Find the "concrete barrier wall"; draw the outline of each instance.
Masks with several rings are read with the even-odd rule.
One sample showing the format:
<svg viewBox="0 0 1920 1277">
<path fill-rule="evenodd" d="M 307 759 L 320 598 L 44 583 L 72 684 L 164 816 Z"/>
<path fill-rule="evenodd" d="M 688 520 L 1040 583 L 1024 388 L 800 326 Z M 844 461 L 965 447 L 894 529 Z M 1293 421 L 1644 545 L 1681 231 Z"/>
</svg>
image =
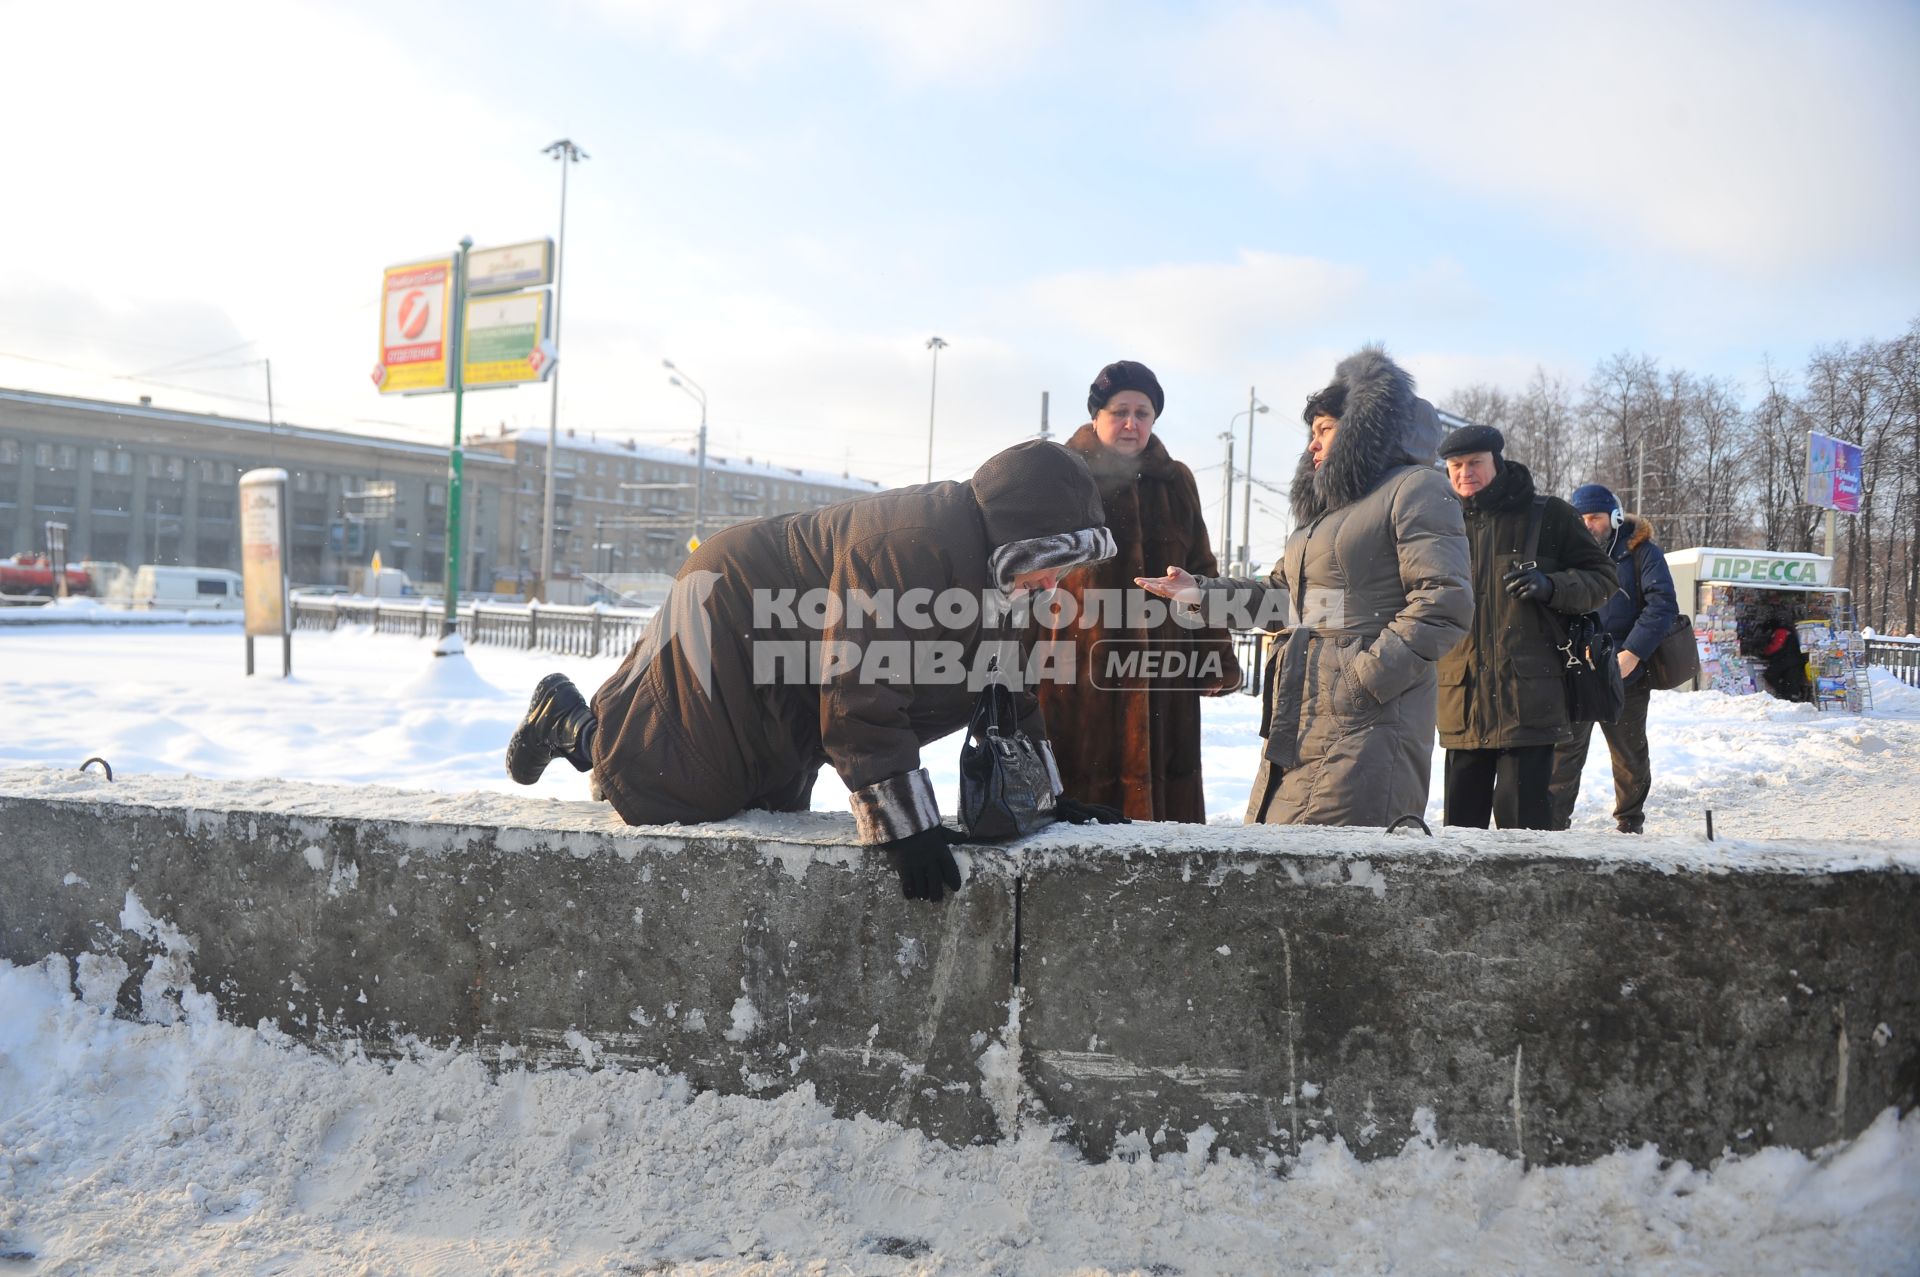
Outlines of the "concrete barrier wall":
<svg viewBox="0 0 1920 1277">
<path fill-rule="evenodd" d="M 1775 1143 L 1809 1150 L 1857 1132 L 1888 1104 L 1911 1105 L 1920 1091 L 1920 849 L 1673 844 L 1480 834 L 1429 839 L 1364 831 L 1147 827 L 1050 831 L 1013 849 L 974 854 L 967 889 L 939 907 L 904 902 L 883 857 L 843 845 L 851 822 L 831 815 L 757 817 L 692 831 L 625 830 L 600 806 L 352 790 L 36 772 L 0 773 L 0 958 L 29 963 L 53 952 L 128 965 L 119 996 L 128 1013 L 169 1015 L 166 986 L 192 981 L 241 1024 L 270 1018 L 294 1035 L 395 1050 L 409 1037 L 471 1045 L 501 1061 L 664 1067 L 718 1091 L 771 1094 L 809 1082 L 834 1109 L 908 1123 L 954 1143 L 1002 1138 L 1020 1113 L 1057 1123 L 1091 1156 L 1182 1147 L 1203 1126 L 1221 1148 L 1286 1155 L 1307 1138 L 1339 1134 L 1362 1156 L 1390 1154 L 1416 1133 L 1561 1163 L 1648 1141 L 1692 1161 Z"/>
<path fill-rule="evenodd" d="M 1416 1110 L 1432 1110 L 1441 1136 L 1541 1162 L 1580 1161 L 1648 1140 L 1690 1161 L 1778 1142 L 1808 1150 L 1858 1132 L 1888 1103 L 1912 1104 L 1920 1074 L 1920 879 L 1909 871 L 1800 872 L 1698 871 L 1511 852 L 1472 860 L 1415 850 L 1366 859 L 1202 853 L 1117 866 L 1088 858 L 1030 877 L 1023 890 L 1022 931 L 1028 1002 L 1021 1029 L 1039 1103 L 1080 1123 L 1083 1145 L 1098 1155 L 1126 1130 L 1188 1129 L 1207 1121 L 1232 1148 L 1297 1148 L 1302 1138 L 1339 1133 L 1355 1150 L 1396 1151 L 1415 1131 Z"/>
</svg>

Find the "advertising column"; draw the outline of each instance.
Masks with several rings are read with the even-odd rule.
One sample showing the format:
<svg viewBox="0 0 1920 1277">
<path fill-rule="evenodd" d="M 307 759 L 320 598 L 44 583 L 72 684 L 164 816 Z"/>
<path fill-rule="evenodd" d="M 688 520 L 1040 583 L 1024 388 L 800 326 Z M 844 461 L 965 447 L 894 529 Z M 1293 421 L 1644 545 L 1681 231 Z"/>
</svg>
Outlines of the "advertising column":
<svg viewBox="0 0 1920 1277">
<path fill-rule="evenodd" d="M 239 488 L 247 676 L 255 673 L 254 644 L 255 636 L 280 636 L 283 649 L 283 677 L 291 676 L 290 625 L 286 568 L 286 488 L 289 475 L 281 468 L 251 470 L 240 477 Z"/>
</svg>

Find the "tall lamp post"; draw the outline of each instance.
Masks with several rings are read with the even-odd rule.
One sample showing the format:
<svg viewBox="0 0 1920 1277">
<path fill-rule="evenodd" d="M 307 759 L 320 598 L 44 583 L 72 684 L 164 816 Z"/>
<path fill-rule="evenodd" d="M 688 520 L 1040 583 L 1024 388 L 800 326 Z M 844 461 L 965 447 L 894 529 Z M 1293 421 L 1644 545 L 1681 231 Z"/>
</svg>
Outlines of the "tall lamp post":
<svg viewBox="0 0 1920 1277">
<path fill-rule="evenodd" d="M 545 599 L 553 565 L 556 482 L 557 423 L 560 369 L 557 364 L 548 376 L 552 384 L 543 509 L 543 531 L 539 587 L 539 597 Z M 561 325 L 561 302 L 563 282 L 567 179 L 572 164 L 591 158 L 569 139 L 563 139 L 542 149 L 560 163 L 562 175 L 559 232 L 556 244 L 556 263 L 552 329 L 554 348 L 559 348 Z"/>
<path fill-rule="evenodd" d="M 934 424 L 937 399 L 937 369 L 939 352 L 950 344 L 938 335 L 928 338 L 926 346 L 932 353 L 932 377 L 930 385 L 930 395 L 927 470 L 926 480 L 929 484 L 932 479 Z"/>
<path fill-rule="evenodd" d="M 1240 552 L 1243 567 L 1250 572 L 1250 516 L 1252 501 L 1252 448 L 1254 432 L 1254 415 L 1268 412 L 1268 406 L 1258 400 L 1251 387 L 1249 393 L 1249 407 L 1243 415 L 1247 415 L 1249 422 L 1248 431 L 1249 437 L 1243 474 L 1244 486 L 1242 537 Z"/>
<path fill-rule="evenodd" d="M 704 509 L 706 489 L 706 465 L 708 430 L 707 419 L 707 396 L 703 389 L 669 359 L 662 359 L 662 366 L 674 374 L 668 381 L 698 402 L 701 412 L 698 440 L 697 480 L 693 537 L 696 541 L 704 538 Z"/>
</svg>

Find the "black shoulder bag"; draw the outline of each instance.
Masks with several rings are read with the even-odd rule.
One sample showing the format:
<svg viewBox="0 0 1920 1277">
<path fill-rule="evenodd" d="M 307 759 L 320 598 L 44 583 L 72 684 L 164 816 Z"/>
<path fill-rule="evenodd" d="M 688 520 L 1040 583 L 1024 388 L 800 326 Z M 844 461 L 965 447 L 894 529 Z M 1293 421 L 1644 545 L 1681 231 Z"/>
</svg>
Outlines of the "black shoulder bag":
<svg viewBox="0 0 1920 1277">
<path fill-rule="evenodd" d="M 1700 671 L 1699 655 L 1692 619 L 1689 615 L 1679 613 L 1670 629 L 1648 659 L 1645 679 L 1648 686 L 1656 690 L 1672 690 L 1692 681 Z M 1634 555 L 1639 588 L 1644 608 L 1646 572 L 1636 549 Z"/>
<path fill-rule="evenodd" d="M 1625 709 L 1625 690 L 1618 666 L 1616 641 L 1604 629 L 1596 612 L 1567 616 L 1544 606 L 1555 629 L 1562 631 L 1565 640 L 1556 645 L 1564 658 L 1566 699 L 1570 722 L 1616 723 Z M 1529 560 L 1537 560 L 1538 541 L 1546 498 L 1534 496 L 1529 516 L 1526 552 Z"/>
<path fill-rule="evenodd" d="M 982 689 L 973 711 L 961 752 L 959 786 L 959 821 L 972 841 L 1002 840 L 1023 836 L 1051 824 L 1054 819 L 1054 796 L 1050 771 L 1038 745 L 1018 725 L 1018 710 L 1013 690 L 996 680 Z"/>
</svg>

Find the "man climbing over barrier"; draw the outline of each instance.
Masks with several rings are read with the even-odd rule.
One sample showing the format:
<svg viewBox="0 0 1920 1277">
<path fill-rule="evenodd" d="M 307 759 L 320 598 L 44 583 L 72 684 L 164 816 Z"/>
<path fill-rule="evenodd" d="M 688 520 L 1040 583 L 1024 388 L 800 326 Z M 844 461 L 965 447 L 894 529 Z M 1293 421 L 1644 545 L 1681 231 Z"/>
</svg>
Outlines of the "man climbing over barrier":
<svg viewBox="0 0 1920 1277">
<path fill-rule="evenodd" d="M 966 725 L 977 698 L 976 655 L 1005 636 L 988 607 L 968 608 L 964 602 L 1050 590 L 1067 570 L 1114 554 L 1095 481 L 1082 460 L 1057 444 L 1031 440 L 994 455 L 966 482 L 941 482 L 883 492 L 816 510 L 737 524 L 713 535 L 686 560 L 667 601 L 611 678 L 587 701 L 562 673 L 544 677 L 507 749 L 507 769 L 517 783 L 533 784 L 556 757 L 593 774 L 595 790 L 631 825 L 712 822 L 751 809 L 806 811 L 819 768 L 830 763 L 847 786 L 860 842 L 890 849 L 908 897 L 936 900 L 962 883 L 950 848 L 962 837 L 944 826 L 919 748 Z M 1120 812 L 1057 794 L 1054 815 L 1072 823 L 1119 821 Z M 1046 748 L 1037 698 L 1021 689 L 1022 727 Z"/>
</svg>

